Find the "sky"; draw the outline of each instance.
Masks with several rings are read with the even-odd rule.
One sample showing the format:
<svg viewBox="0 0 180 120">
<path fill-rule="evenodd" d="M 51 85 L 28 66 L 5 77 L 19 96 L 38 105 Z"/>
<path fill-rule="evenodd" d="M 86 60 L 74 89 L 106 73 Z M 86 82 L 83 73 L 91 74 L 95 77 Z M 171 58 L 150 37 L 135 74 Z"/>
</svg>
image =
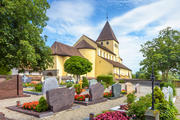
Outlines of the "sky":
<svg viewBox="0 0 180 120">
<path fill-rule="evenodd" d="M 134 73 L 142 67 L 139 64 L 143 59 L 142 53 L 139 50 L 141 49 L 141 45 L 147 41 L 152 40 L 158 36 L 159 31 L 169 26 L 175 29 L 180 30 L 180 0 L 48 0 L 50 7 L 47 12 L 49 19 L 43 33 L 47 35 L 48 37 L 46 44 L 50 46 L 56 41 L 69 45 L 73 45 L 83 34 L 87 36 L 96 41 L 106 21 L 108 15 L 108 20 L 119 42 L 119 55 L 123 60 L 123 64 L 129 67 L 132 71 Z"/>
</svg>

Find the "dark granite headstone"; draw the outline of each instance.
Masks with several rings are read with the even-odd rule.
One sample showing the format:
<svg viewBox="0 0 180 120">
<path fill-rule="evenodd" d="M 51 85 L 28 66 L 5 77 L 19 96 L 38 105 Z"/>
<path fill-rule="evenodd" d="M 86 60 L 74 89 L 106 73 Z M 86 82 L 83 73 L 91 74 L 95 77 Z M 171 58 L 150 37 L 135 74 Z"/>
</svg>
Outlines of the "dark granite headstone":
<svg viewBox="0 0 180 120">
<path fill-rule="evenodd" d="M 112 87 L 112 93 L 113 97 L 120 97 L 121 87 L 121 85 L 119 84 L 113 84 Z"/>
<path fill-rule="evenodd" d="M 103 98 L 104 90 L 104 86 L 99 83 L 98 83 L 96 84 L 95 84 L 90 87 L 90 92 L 89 90 L 90 95 L 90 99 L 91 101 L 101 99 Z"/>
<path fill-rule="evenodd" d="M 46 96 L 48 104 L 49 105 L 51 110 L 54 112 L 56 112 L 64 110 L 69 108 L 72 107 L 72 106 L 74 102 L 74 98 L 75 92 L 74 88 L 55 88 L 57 89 L 53 89 L 46 92 Z"/>
</svg>

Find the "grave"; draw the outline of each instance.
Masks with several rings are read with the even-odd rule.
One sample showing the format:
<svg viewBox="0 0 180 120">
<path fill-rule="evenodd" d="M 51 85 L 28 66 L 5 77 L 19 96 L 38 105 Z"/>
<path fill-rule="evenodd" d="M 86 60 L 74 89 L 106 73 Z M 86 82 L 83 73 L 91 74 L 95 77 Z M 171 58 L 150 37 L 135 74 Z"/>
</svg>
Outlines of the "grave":
<svg viewBox="0 0 180 120">
<path fill-rule="evenodd" d="M 94 104 L 106 101 L 107 99 L 103 97 L 104 91 L 104 86 L 99 83 L 92 85 L 89 90 L 90 97 L 89 101 L 75 101 L 76 105 L 77 104 L 87 105 L 85 106 L 89 105 Z"/>
<path fill-rule="evenodd" d="M 93 79 L 89 81 L 89 86 L 91 86 L 98 83 L 97 80 Z"/>
<path fill-rule="evenodd" d="M 46 94 L 46 91 L 57 88 L 59 87 L 58 82 L 56 78 L 57 77 L 45 77 L 45 81 L 43 82 L 42 93 L 45 94 Z"/>
<path fill-rule="evenodd" d="M 163 94 L 164 92 L 164 97 L 166 101 L 169 101 L 169 92 L 167 87 L 163 87 L 162 90 Z"/>
<path fill-rule="evenodd" d="M 49 90 L 46 92 L 46 96 L 47 102 L 50 107 L 50 108 L 53 112 L 57 112 L 67 109 L 71 108 L 74 102 L 74 96 L 75 92 L 74 88 L 57 88 L 55 89 Z"/>
<path fill-rule="evenodd" d="M 117 83 L 118 84 L 113 84 L 111 87 L 112 93 L 112 97 L 107 98 L 109 99 L 116 99 L 120 97 L 122 97 L 122 95 L 120 95 L 121 91 L 121 85 Z"/>
<path fill-rule="evenodd" d="M 127 93 L 127 94 L 132 93 L 134 92 L 133 88 L 133 84 L 129 82 L 125 83 L 125 89 Z"/>
<path fill-rule="evenodd" d="M 32 78 L 28 77 L 24 75 L 22 78 L 23 83 L 30 83 Z"/>
<path fill-rule="evenodd" d="M 136 84 L 135 87 L 135 91 L 136 93 L 140 93 L 140 84 Z"/>
</svg>

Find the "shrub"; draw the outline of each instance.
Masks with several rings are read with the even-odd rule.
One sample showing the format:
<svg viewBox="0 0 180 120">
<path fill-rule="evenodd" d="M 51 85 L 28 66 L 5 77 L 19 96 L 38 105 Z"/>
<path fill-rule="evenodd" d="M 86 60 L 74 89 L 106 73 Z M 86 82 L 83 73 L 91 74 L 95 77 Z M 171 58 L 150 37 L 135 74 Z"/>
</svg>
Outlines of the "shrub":
<svg viewBox="0 0 180 120">
<path fill-rule="evenodd" d="M 174 84 L 169 82 L 161 82 L 160 85 L 161 90 L 163 87 L 167 87 L 170 86 L 173 90 L 173 96 L 176 96 L 176 88 Z"/>
<path fill-rule="evenodd" d="M 36 111 L 39 112 L 43 112 L 48 110 L 48 105 L 46 100 L 43 96 L 39 99 L 39 103 L 36 107 Z"/>
<path fill-rule="evenodd" d="M 89 83 L 87 78 L 85 77 L 83 77 L 83 81 L 82 86 L 83 88 L 88 87 L 89 87 Z"/>
<path fill-rule="evenodd" d="M 160 88 L 156 86 L 154 89 L 154 97 L 156 105 L 158 103 L 163 103 L 165 99 L 164 100 L 164 95 Z"/>
<path fill-rule="evenodd" d="M 145 120 L 145 116 L 144 115 L 147 109 L 151 106 L 152 100 L 151 95 L 148 94 L 148 95 L 140 97 L 139 101 L 135 102 L 133 102 L 130 106 L 128 110 L 128 115 L 132 117 L 135 115 L 136 117 L 136 119 L 141 120 Z"/>
<path fill-rule="evenodd" d="M 119 83 L 125 83 L 125 80 L 119 80 Z"/>
<path fill-rule="evenodd" d="M 39 84 L 35 85 L 35 91 L 40 92 L 42 92 L 42 84 Z"/>
<path fill-rule="evenodd" d="M 135 101 L 136 97 L 134 94 L 130 93 L 127 95 L 127 103 L 130 104 L 131 104 Z"/>
<path fill-rule="evenodd" d="M 107 84 L 105 82 L 101 82 L 101 83 L 104 87 L 105 90 L 107 88 Z"/>
<path fill-rule="evenodd" d="M 75 91 L 78 95 L 79 94 L 83 91 L 82 90 L 80 87 L 80 84 L 76 84 L 74 85 Z"/>
<path fill-rule="evenodd" d="M 73 83 L 71 82 L 67 82 L 66 85 L 67 88 L 69 88 L 73 86 Z"/>
<path fill-rule="evenodd" d="M 113 84 L 113 76 L 111 75 L 101 75 L 97 77 L 97 81 L 100 82 L 101 82 L 101 80 L 107 84 L 108 86 Z"/>
</svg>

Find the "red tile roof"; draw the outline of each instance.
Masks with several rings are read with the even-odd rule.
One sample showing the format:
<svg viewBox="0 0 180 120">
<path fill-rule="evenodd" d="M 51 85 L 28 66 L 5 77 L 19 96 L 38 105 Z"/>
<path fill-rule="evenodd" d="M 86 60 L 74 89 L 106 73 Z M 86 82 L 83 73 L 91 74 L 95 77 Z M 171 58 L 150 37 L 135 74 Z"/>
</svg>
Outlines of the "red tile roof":
<svg viewBox="0 0 180 120">
<path fill-rule="evenodd" d="M 84 40 L 80 41 L 75 47 L 75 48 L 80 49 L 97 49 L 95 48 L 89 44 L 89 43 Z"/>
</svg>

